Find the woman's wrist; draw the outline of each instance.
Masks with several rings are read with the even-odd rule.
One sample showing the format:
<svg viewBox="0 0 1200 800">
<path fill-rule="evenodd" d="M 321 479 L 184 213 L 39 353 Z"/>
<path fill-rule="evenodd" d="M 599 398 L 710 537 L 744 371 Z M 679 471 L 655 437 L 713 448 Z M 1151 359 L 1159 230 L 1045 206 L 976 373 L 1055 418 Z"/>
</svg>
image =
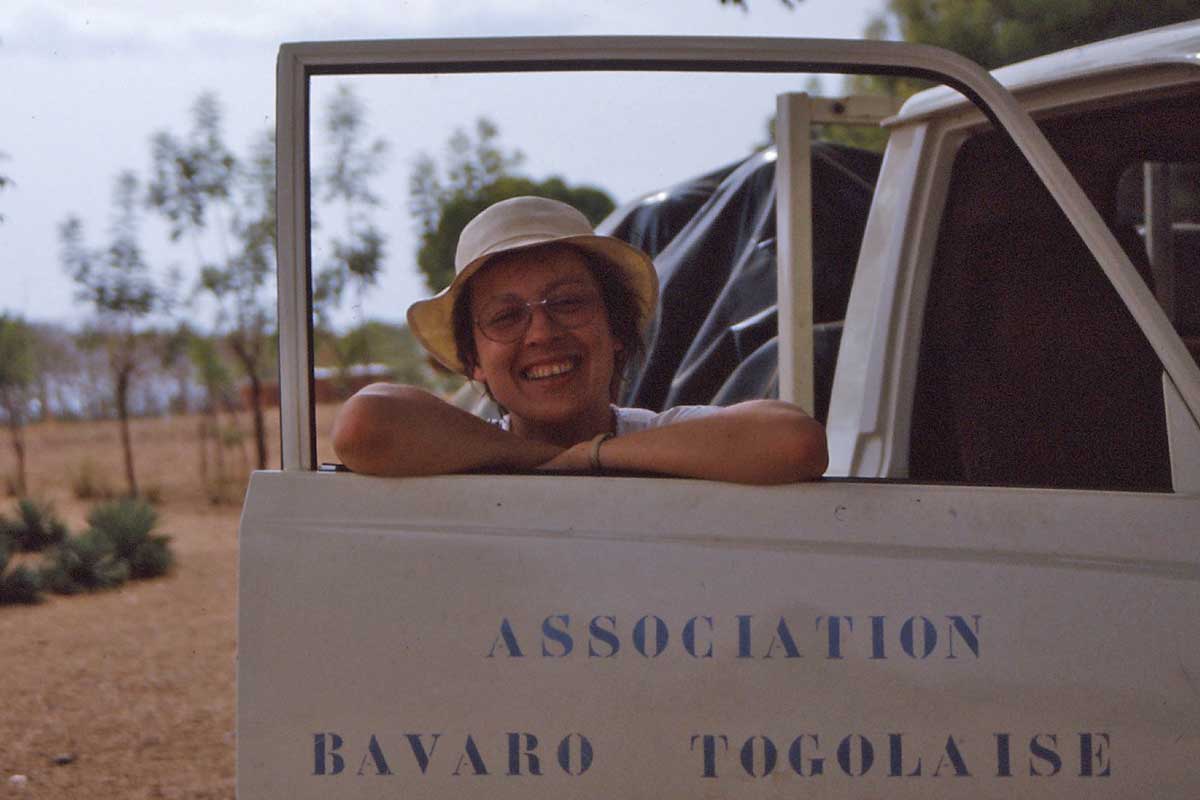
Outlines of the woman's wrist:
<svg viewBox="0 0 1200 800">
<path fill-rule="evenodd" d="M 589 465 L 590 471 L 594 474 L 603 474 L 604 469 L 600 454 L 602 445 L 616 435 L 611 432 L 603 432 L 594 437 L 590 442 L 589 451 Z"/>
<path fill-rule="evenodd" d="M 534 469 L 560 456 L 565 450 L 561 447 L 551 443 L 538 440 L 526 439 L 515 434 L 508 434 L 500 450 L 503 454 L 501 458 L 508 462 L 505 466 L 520 469 Z"/>
</svg>

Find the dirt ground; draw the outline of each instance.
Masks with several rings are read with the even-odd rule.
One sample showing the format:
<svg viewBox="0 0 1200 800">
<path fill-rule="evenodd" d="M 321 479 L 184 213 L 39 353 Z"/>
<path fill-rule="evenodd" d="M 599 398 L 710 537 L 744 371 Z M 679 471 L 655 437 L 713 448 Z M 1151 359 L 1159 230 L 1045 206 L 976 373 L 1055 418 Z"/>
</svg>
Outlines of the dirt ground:
<svg viewBox="0 0 1200 800">
<path fill-rule="evenodd" d="M 196 417 L 136 420 L 133 443 L 140 485 L 160 498 L 161 531 L 170 535 L 176 563 L 168 577 L 129 583 L 116 590 L 72 597 L 50 595 L 37 606 L 0 606 L 0 798 L 230 798 L 234 797 L 237 524 L 249 461 L 239 452 L 250 437 L 228 436 L 224 454 L 226 503 L 211 504 L 216 455 L 208 453 L 209 486 L 201 485 Z M 82 532 L 87 511 L 95 501 L 77 500 L 72 489 L 83 473 L 112 491 L 123 488 L 123 473 L 115 423 L 50 422 L 27 430 L 31 495 L 51 501 L 73 532 Z M 7 435 L 0 439 L 0 480 L 12 473 L 14 462 Z M 12 498 L 0 503 L 0 512 L 13 515 Z M 267 430 L 278 432 L 277 416 L 270 415 Z M 277 443 L 273 441 L 269 464 L 277 464 Z M 320 429 L 327 429 L 328 409 L 322 409 Z M 249 431 L 245 417 L 238 425 Z"/>
</svg>

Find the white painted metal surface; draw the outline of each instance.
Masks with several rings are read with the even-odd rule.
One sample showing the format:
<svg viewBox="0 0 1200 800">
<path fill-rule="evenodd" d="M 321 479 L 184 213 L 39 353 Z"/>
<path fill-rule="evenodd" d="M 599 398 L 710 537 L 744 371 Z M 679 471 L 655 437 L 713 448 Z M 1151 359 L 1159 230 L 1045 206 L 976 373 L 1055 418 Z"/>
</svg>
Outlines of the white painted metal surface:
<svg viewBox="0 0 1200 800">
<path fill-rule="evenodd" d="M 898 127 L 891 132 L 866 226 L 839 351 L 839 368 L 835 374 L 826 429 L 830 455 L 829 477 L 904 477 L 907 473 L 910 424 L 925 297 L 933 260 L 933 248 L 928 244 L 936 242 L 954 157 L 964 138 L 922 125 Z"/>
<path fill-rule="evenodd" d="M 1200 496 L 1200 427 L 1189 415 L 1177 389 L 1168 375 L 1163 374 L 1163 391 L 1170 456 L 1173 491 L 1178 493 Z M 1196 519 L 1196 529 L 1200 532 L 1200 519 Z"/>
<path fill-rule="evenodd" d="M 284 469 L 314 469 L 316 465 L 312 395 L 312 366 L 313 362 L 310 245 L 308 224 L 310 211 L 308 160 L 308 85 L 303 66 L 281 52 L 277 65 L 276 130 L 277 256 L 281 460 Z"/>
<path fill-rule="evenodd" d="M 775 173 L 776 205 L 777 279 L 779 399 L 797 404 L 811 415 L 815 413 L 812 292 L 812 219 L 811 114 L 810 97 L 802 92 L 779 95 L 776 106 L 776 136 L 777 157 Z"/>
<path fill-rule="evenodd" d="M 998 69 L 993 74 L 997 81 L 1021 98 L 1042 87 L 1063 87 L 1076 96 L 1086 92 L 1085 84 L 1102 82 L 1119 86 L 1121 74 L 1134 75 L 1134 82 L 1145 87 L 1149 79 L 1169 85 L 1180 74 L 1186 80 L 1200 64 L 1200 19 L 1099 42 L 1039 57 Z M 953 90 L 937 87 L 913 96 L 906 102 L 898 118 L 910 122 L 929 115 L 946 116 L 955 109 L 967 106 L 966 99 Z"/>
<path fill-rule="evenodd" d="M 606 478 L 456 477 L 394 481 L 354 476 L 257 472 L 242 527 L 239 668 L 239 798 L 820 797 L 1185 798 L 1199 795 L 1200 643 L 1194 622 L 1200 603 L 1200 540 L 1194 530 L 1198 500 L 1179 496 L 834 482 L 786 488 L 746 488 L 695 481 Z M 705 736 L 714 737 L 710 769 L 706 769 Z M 539 758 L 540 775 L 531 774 L 527 748 Z M 510 761 L 509 736 L 518 735 L 518 756 Z M 592 755 L 583 768 L 583 737 Z"/>
</svg>

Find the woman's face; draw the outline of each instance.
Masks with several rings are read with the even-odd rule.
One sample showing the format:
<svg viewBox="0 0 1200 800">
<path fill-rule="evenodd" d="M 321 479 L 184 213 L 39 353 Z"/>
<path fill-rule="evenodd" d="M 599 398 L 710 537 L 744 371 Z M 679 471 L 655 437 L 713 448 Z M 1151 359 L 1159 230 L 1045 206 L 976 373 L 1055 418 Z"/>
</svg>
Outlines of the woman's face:
<svg viewBox="0 0 1200 800">
<path fill-rule="evenodd" d="M 486 383 L 497 402 L 509 410 L 514 433 L 569 444 L 608 429 L 610 422 L 609 395 L 619 341 L 613 336 L 596 281 L 579 253 L 567 247 L 543 247 L 514 254 L 491 264 L 471 279 L 471 314 L 476 323 L 473 330 L 478 363 L 471 377 Z M 546 312 L 547 305 L 534 305 L 527 331 L 513 342 L 498 342 L 484 334 L 478 325 L 482 314 L 493 315 L 497 309 L 523 310 L 523 303 L 535 303 L 547 299 L 587 297 L 598 305 L 590 319 L 577 327 L 567 327 Z"/>
</svg>

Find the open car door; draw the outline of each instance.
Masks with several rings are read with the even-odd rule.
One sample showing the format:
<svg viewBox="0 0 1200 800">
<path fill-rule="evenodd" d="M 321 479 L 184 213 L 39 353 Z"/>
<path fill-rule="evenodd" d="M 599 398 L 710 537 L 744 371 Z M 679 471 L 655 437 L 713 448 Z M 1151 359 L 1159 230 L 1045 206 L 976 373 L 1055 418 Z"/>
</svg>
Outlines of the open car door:
<svg viewBox="0 0 1200 800">
<path fill-rule="evenodd" d="M 808 485 L 763 488 L 664 478 L 467 475 L 397 480 L 316 471 L 312 401 L 307 162 L 308 83 L 313 75 L 337 73 L 590 70 L 907 71 L 944 81 L 975 100 L 1019 146 L 1106 271 L 1164 362 L 1174 415 L 1194 430 L 1200 406 L 1196 368 L 1130 276 L 1128 259 L 1028 115 L 983 69 L 945 51 L 893 43 L 766 39 L 585 38 L 285 44 L 279 57 L 279 251 L 283 469 L 253 475 L 239 533 L 238 795 L 244 800 L 264 798 L 795 797 L 1190 797 L 1200 794 L 1200 636 L 1200 496 L 1195 485 L 1157 492 L 1087 491 L 831 479 Z M 811 309 L 791 308 L 787 324 L 810 325 Z"/>
</svg>

